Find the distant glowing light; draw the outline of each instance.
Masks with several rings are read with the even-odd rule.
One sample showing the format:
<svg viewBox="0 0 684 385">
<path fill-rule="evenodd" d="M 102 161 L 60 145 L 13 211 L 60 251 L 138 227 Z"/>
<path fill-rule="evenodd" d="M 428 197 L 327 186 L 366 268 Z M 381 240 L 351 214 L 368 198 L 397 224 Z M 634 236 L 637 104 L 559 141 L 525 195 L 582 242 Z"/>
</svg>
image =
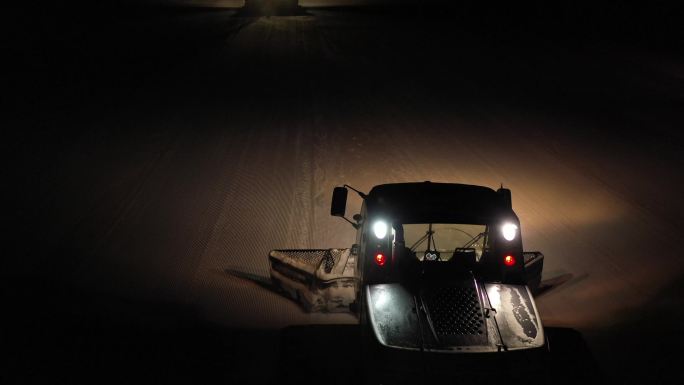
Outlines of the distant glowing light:
<svg viewBox="0 0 684 385">
<path fill-rule="evenodd" d="M 388 227 L 387 223 L 383 221 L 379 220 L 380 221 L 376 221 L 373 225 L 373 231 L 375 235 L 378 239 L 382 239 L 383 238 L 387 235 Z"/>
<path fill-rule="evenodd" d="M 514 257 L 511 255 L 506 255 L 504 258 L 504 264 L 507 266 L 511 266 L 515 265 L 516 261 Z"/>
<path fill-rule="evenodd" d="M 517 233 L 518 227 L 518 226 L 512 223 L 507 223 L 502 226 L 502 232 L 503 236 L 507 241 L 511 241 L 515 239 Z"/>
<path fill-rule="evenodd" d="M 386 262 L 386 258 L 384 254 L 380 253 L 378 253 L 375 257 L 375 262 L 380 266 L 384 266 Z"/>
</svg>

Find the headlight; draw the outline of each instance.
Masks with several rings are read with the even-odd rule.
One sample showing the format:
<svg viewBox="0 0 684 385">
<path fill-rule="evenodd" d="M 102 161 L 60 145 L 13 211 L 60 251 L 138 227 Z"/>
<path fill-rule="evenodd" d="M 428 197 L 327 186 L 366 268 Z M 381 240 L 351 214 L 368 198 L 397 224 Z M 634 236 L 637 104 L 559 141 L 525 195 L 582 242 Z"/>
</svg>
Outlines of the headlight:
<svg viewBox="0 0 684 385">
<path fill-rule="evenodd" d="M 503 237 L 508 241 L 511 241 L 515 239 L 517 232 L 518 228 L 516 224 L 511 223 L 507 223 L 502 226 L 502 233 Z"/>
<path fill-rule="evenodd" d="M 382 239 L 383 238 L 387 235 L 388 227 L 387 223 L 383 221 L 379 220 L 380 221 L 376 221 L 373 225 L 373 231 L 375 235 L 378 239 Z"/>
</svg>

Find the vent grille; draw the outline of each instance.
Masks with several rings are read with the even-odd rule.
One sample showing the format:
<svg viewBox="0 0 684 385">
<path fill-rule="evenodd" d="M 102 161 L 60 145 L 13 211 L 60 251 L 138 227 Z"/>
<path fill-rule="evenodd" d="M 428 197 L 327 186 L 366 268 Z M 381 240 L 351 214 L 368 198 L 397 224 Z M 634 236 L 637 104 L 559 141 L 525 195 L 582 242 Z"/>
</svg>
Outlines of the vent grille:
<svg viewBox="0 0 684 385">
<path fill-rule="evenodd" d="M 476 335 L 483 335 L 485 332 L 485 327 L 479 300 L 476 291 L 473 287 L 456 287 L 446 287 L 432 288 L 424 294 L 423 298 L 427 306 L 431 321 L 435 331 L 438 336 Z"/>
</svg>

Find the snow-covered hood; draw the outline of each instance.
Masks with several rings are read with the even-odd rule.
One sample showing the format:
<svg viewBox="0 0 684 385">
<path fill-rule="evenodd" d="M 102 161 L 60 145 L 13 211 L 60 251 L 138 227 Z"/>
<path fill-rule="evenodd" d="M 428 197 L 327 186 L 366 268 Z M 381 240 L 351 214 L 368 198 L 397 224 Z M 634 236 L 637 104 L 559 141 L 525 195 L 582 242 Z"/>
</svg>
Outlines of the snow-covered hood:
<svg viewBox="0 0 684 385">
<path fill-rule="evenodd" d="M 399 283 L 369 285 L 364 288 L 368 308 L 369 318 L 377 340 L 385 346 L 394 348 L 454 353 L 509 351 L 542 347 L 544 343 L 544 334 L 541 321 L 532 296 L 526 286 L 495 283 L 481 283 L 472 278 L 463 281 L 436 284 L 418 288 L 410 288 Z"/>
</svg>

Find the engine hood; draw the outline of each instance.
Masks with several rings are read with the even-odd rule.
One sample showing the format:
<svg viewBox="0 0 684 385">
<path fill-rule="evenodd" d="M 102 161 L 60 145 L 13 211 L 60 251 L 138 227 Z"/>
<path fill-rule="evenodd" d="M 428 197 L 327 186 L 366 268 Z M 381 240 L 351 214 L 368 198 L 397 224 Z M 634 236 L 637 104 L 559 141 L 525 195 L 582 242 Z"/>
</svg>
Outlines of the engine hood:
<svg viewBox="0 0 684 385">
<path fill-rule="evenodd" d="M 495 283 L 481 283 L 474 279 L 466 279 L 461 281 L 428 285 L 415 289 L 398 283 L 369 285 L 365 287 L 366 304 L 372 329 L 379 343 L 391 348 L 453 353 L 495 352 L 536 348 L 544 346 L 544 334 L 540 318 L 532 296 L 526 286 Z"/>
</svg>

